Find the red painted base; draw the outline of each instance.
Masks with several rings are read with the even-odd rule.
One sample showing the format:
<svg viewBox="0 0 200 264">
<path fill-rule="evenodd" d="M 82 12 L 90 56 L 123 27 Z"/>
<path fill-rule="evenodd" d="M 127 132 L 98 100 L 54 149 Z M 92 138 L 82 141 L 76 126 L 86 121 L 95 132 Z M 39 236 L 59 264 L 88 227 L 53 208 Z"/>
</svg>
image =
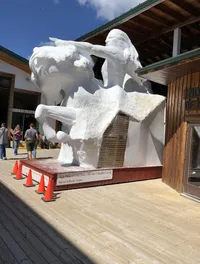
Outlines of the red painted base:
<svg viewBox="0 0 200 264">
<path fill-rule="evenodd" d="M 63 166 L 56 160 L 50 159 L 45 160 L 22 160 L 21 162 L 23 166 L 27 167 L 27 169 L 32 169 L 33 179 L 39 182 L 39 180 L 34 179 L 34 172 L 45 175 L 45 177 L 53 177 L 54 185 L 54 191 L 74 189 L 106 185 L 130 182 L 144 180 L 162 178 L 162 166 L 142 167 L 134 167 L 112 168 L 107 168 L 89 169 L 78 167 L 67 167 Z M 89 181 L 83 178 L 87 176 L 87 171 L 90 176 L 92 171 L 95 176 L 95 172 L 100 172 L 100 174 L 107 171 L 112 172 L 112 179 L 91 181 L 91 177 Z M 69 178 L 78 173 L 82 180 L 80 182 L 72 183 L 71 179 L 68 184 L 63 183 L 63 185 L 59 185 L 57 179 L 61 173 L 65 175 L 65 180 L 69 174 Z M 80 176 L 82 172 L 84 175 Z"/>
</svg>

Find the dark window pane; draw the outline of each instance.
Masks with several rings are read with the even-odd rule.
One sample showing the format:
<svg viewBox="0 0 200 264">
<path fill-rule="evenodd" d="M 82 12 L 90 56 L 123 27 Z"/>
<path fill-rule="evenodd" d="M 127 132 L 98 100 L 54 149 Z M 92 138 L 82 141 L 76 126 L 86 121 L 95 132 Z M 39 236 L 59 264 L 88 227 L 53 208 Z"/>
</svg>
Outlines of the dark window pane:
<svg viewBox="0 0 200 264">
<path fill-rule="evenodd" d="M 11 82 L 10 78 L 2 77 L 0 77 L 0 89 L 10 89 Z"/>
<path fill-rule="evenodd" d="M 9 101 L 10 92 L 10 88 L 11 80 L 8 78 L 4 77 L 0 77 L 0 125 L 3 122 L 7 123 L 7 117 Z"/>
<path fill-rule="evenodd" d="M 200 126 L 194 126 L 192 129 L 192 135 L 191 142 L 190 155 L 189 172 L 188 183 L 196 186 L 200 186 Z"/>
<path fill-rule="evenodd" d="M 35 110 L 38 104 L 38 95 L 29 94 L 17 92 L 15 92 L 14 95 L 14 101 L 13 108 L 22 109 L 31 110 Z"/>
</svg>

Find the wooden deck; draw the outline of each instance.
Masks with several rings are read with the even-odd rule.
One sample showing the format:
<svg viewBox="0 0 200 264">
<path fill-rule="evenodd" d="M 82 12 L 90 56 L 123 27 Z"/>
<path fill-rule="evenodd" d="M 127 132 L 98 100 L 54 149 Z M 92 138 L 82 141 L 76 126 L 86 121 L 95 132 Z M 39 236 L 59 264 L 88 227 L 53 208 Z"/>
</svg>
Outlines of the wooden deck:
<svg viewBox="0 0 200 264">
<path fill-rule="evenodd" d="M 35 188 L 27 188 L 23 187 L 24 180 L 16 182 L 10 174 L 14 161 L 9 160 L 0 162 L 0 263 L 23 263 L 35 263 L 40 264 L 44 263 L 95 264 L 200 264 L 200 231 L 199 227 L 200 219 L 200 204 L 183 197 L 158 180 L 154 180 L 74 190 L 59 192 L 58 199 L 51 203 L 44 203 L 39 195 L 34 192 Z M 39 155 L 51 156 L 56 154 L 56 150 L 40 151 Z"/>
</svg>

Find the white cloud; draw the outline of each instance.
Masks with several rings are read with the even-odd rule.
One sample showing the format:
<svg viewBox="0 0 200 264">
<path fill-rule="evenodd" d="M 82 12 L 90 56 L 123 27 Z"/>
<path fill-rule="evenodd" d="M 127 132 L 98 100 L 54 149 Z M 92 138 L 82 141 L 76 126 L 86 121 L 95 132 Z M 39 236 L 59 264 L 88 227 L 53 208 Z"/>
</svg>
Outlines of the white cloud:
<svg viewBox="0 0 200 264">
<path fill-rule="evenodd" d="M 146 0 L 76 0 L 82 5 L 87 5 L 92 7 L 96 9 L 97 13 L 97 17 L 100 17 L 110 20 L 122 14 L 139 4 L 145 1 Z"/>
<path fill-rule="evenodd" d="M 60 4 L 60 0 L 52 0 L 55 5 L 59 5 Z"/>
</svg>

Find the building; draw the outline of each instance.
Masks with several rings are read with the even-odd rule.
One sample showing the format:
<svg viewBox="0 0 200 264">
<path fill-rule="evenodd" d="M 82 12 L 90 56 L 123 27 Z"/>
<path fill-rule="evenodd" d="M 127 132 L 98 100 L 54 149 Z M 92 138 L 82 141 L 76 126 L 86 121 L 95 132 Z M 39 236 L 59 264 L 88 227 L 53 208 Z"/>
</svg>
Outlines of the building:
<svg viewBox="0 0 200 264">
<path fill-rule="evenodd" d="M 200 192 L 199 188 L 200 184 L 200 48 L 182 54 L 145 67 L 139 72 L 140 75 L 148 79 L 168 86 L 168 94 L 166 120 L 166 134 L 162 175 L 163 181 L 176 190 L 187 195 L 200 198 Z"/>
<path fill-rule="evenodd" d="M 200 89 L 200 4 L 199 0 L 148 0 L 103 26 L 77 39 L 77 41 L 87 41 L 94 44 L 100 44 L 104 45 L 106 36 L 111 29 L 116 28 L 120 29 L 127 33 L 138 51 L 144 68 L 137 73 L 151 81 L 154 93 L 165 95 L 167 102 L 166 125 L 166 134 L 162 173 L 162 178 L 164 182 L 179 192 L 191 197 L 195 197 L 200 198 Z M 40 100 L 40 96 L 33 84 L 29 83 L 30 72 L 28 68 L 28 62 L 15 54 L 1 47 L 0 58 L 3 70 L 0 67 L 0 73 L 4 84 L 0 98 L 0 103 L 1 111 L 10 126 L 22 118 L 24 128 L 27 123 L 26 114 L 30 113 L 30 118 L 33 118 L 33 114 L 34 108 Z M 96 58 L 96 64 L 94 68 L 95 74 L 97 78 L 101 79 L 101 66 L 104 60 L 100 58 Z M 25 93 L 28 99 L 28 94 L 35 98 L 35 103 L 29 105 L 25 99 Z M 17 70 L 21 73 L 9 72 L 9 68 Z M 18 99 L 23 92 L 24 99 Z"/>
<path fill-rule="evenodd" d="M 111 29 L 116 28 L 123 30 L 127 33 L 138 51 L 144 68 L 138 71 L 139 75 L 152 81 L 153 89 L 155 93 L 166 95 L 167 102 L 166 125 L 166 134 L 163 163 L 162 176 L 163 181 L 177 191 L 191 197 L 195 197 L 200 198 L 200 96 L 200 2 L 197 0 L 192 1 L 186 0 L 148 0 L 126 13 L 103 26 L 79 38 L 78 41 L 86 41 L 96 44 L 104 44 L 106 36 Z M 97 57 L 97 63 L 95 69 L 97 78 L 101 78 L 100 70 L 103 60 Z"/>
<path fill-rule="evenodd" d="M 23 131 L 25 131 L 28 127 L 31 122 L 36 122 L 34 116 L 34 112 L 41 99 L 41 95 L 37 88 L 31 81 L 31 72 L 29 68 L 28 60 L 12 52 L 1 46 L 0 47 L 0 123 L 4 122 L 7 123 L 8 128 L 14 128 L 17 124 L 21 125 Z"/>
</svg>

